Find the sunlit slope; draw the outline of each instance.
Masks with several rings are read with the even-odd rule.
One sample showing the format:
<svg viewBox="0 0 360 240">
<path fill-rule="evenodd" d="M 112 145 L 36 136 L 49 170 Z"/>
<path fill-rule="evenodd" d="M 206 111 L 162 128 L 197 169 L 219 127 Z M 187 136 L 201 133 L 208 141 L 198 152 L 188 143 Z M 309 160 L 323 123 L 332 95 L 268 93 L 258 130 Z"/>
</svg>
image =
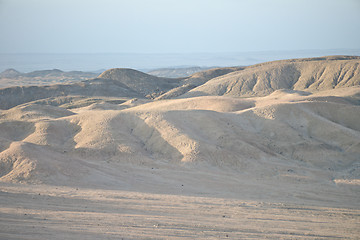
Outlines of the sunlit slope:
<svg viewBox="0 0 360 240">
<path fill-rule="evenodd" d="M 283 89 L 316 91 L 360 85 L 360 57 L 335 56 L 333 57 L 313 58 L 305 59 L 285 60 L 265 63 L 251 66 L 241 70 L 217 77 L 196 88 L 192 89 L 180 97 L 208 96 L 209 95 L 241 97 L 248 96 L 263 96 L 271 93 L 276 90 Z"/>
<path fill-rule="evenodd" d="M 261 178 L 275 178 L 290 177 L 308 180 L 320 178 L 320 181 L 331 181 L 335 179 L 344 179 L 355 181 L 360 177 L 358 161 L 360 157 L 360 130 L 358 122 L 360 115 L 360 88 L 355 87 L 314 94 L 296 91 L 278 91 L 266 97 L 243 99 L 216 96 L 157 101 L 136 106 L 126 102 L 121 104 L 107 104 L 106 111 L 95 103 L 86 107 L 67 110 L 59 107 L 32 103 L 1 111 L 0 134 L 1 181 L 58 183 L 62 181 L 86 181 L 88 174 L 96 175 L 93 164 L 131 163 L 137 166 L 150 166 L 154 164 L 165 163 L 169 166 L 198 166 L 223 169 L 230 168 L 244 174 Z M 120 110 L 122 105 L 127 106 Z"/>
</svg>

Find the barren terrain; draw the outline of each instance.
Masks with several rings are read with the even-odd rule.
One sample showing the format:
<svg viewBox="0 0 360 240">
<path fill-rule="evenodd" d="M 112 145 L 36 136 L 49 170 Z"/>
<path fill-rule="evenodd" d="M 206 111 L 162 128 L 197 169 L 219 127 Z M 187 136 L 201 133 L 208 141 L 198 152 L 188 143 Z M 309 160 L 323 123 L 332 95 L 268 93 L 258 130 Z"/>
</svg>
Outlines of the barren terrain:
<svg viewBox="0 0 360 240">
<path fill-rule="evenodd" d="M 291 60 L 266 63 L 248 67 L 213 69 L 184 78 L 160 78 L 129 69 L 110 69 L 94 79 L 79 83 L 32 87 L 13 87 L 0 89 L 0 212 L 0 239 L 7 239 L 220 239 L 355 239 L 359 238 L 360 212 L 360 108 L 359 57 L 325 57 L 314 59 Z M 255 81 L 254 87 L 249 88 L 250 81 Z"/>
<path fill-rule="evenodd" d="M 141 192 L 80 188 L 37 186 L 28 187 L 23 185 L 19 186 L 1 184 L 2 190 L 0 194 L 1 205 L 0 226 L 0 239 L 7 239 L 357 239 L 360 233 L 359 228 L 359 209 L 339 208 L 334 208 L 283 203 L 273 203 L 227 198 L 161 194 L 152 194 Z"/>
</svg>

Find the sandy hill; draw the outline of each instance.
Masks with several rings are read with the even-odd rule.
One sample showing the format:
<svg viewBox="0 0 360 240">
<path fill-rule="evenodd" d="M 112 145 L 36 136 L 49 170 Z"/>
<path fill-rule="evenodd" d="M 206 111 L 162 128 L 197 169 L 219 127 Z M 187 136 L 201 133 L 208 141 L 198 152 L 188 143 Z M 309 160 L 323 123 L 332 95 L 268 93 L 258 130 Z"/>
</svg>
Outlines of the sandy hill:
<svg viewBox="0 0 360 240">
<path fill-rule="evenodd" d="M 298 59 L 277 61 L 254 65 L 213 79 L 181 96 L 188 97 L 212 95 L 225 96 L 263 96 L 280 89 L 307 90 L 314 91 L 359 85 L 360 83 L 360 57 L 344 56 L 332 56 L 328 57 L 303 59 Z"/>
</svg>

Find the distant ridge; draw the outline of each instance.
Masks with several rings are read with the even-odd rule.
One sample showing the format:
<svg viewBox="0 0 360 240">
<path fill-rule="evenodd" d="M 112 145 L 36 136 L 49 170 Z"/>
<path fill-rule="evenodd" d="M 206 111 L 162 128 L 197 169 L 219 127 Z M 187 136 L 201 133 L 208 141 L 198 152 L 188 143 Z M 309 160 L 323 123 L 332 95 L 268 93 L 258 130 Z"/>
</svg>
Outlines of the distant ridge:
<svg viewBox="0 0 360 240">
<path fill-rule="evenodd" d="M 51 84 L 43 86 L 20 86 L 0 89 L 0 109 L 7 109 L 28 102 L 48 98 L 70 96 L 84 96 L 91 97 L 95 96 L 158 99 L 187 98 L 201 96 L 230 96 L 235 97 L 264 96 L 281 89 L 308 91 L 312 92 L 337 88 L 356 86 L 360 85 L 360 56 L 328 56 L 326 57 L 282 60 L 258 64 L 246 67 L 237 67 L 217 68 L 195 73 L 189 77 L 179 78 L 166 78 L 153 76 L 136 70 L 125 68 L 116 68 L 105 71 L 94 79 L 65 84 Z M 54 70 L 36 71 L 27 74 L 29 79 L 35 79 L 42 74 L 46 80 L 51 75 L 56 75 L 55 79 L 61 79 L 64 74 L 82 74 L 82 72 L 63 72 L 54 68 Z M 15 79 L 19 76 L 17 70 L 9 69 L 1 74 L 6 75 L 13 75 Z"/>
<path fill-rule="evenodd" d="M 141 97 L 141 95 L 124 85 L 119 82 L 115 82 L 111 80 L 99 79 L 92 79 L 94 80 L 84 81 L 79 83 L 69 84 L 58 84 L 46 86 L 22 86 L 0 89 L 0 109 L 8 109 L 21 104 L 41 99 L 68 96 L 102 96 L 125 97 Z"/>
<path fill-rule="evenodd" d="M 96 75 L 95 73 L 79 71 L 63 71 L 59 69 L 45 70 L 38 70 L 26 73 L 23 73 L 11 68 L 12 69 L 7 69 L 4 71 L 0 73 L 0 78 L 20 77 L 41 77 L 62 76 L 69 77 L 67 76 L 86 75 L 91 77 L 95 77 Z"/>
<path fill-rule="evenodd" d="M 284 60 L 263 63 L 250 66 L 238 71 L 217 77 L 212 79 L 200 86 L 191 90 L 180 97 L 209 96 L 215 95 L 218 96 L 263 96 L 280 89 L 303 90 L 307 90 L 314 91 L 323 90 L 360 85 L 360 57 L 356 56 L 330 56 L 326 57 Z"/>
<path fill-rule="evenodd" d="M 216 68 L 214 67 L 199 67 L 195 66 L 193 67 L 184 67 L 164 68 L 154 69 L 152 70 L 147 72 L 148 74 L 153 75 L 158 77 L 177 78 L 188 77 L 198 72 L 205 71 L 209 69 Z"/>
<path fill-rule="evenodd" d="M 23 73 L 18 71 L 14 69 L 8 69 L 0 73 L 0 88 L 18 86 L 43 85 L 48 85 L 58 83 L 71 83 L 80 82 L 80 81 L 94 78 L 98 75 L 96 73 L 77 71 L 72 71 L 66 72 L 58 69 L 33 71 L 28 73 Z"/>
<path fill-rule="evenodd" d="M 11 68 L 12 69 L 7 69 L 4 71 L 0 73 L 0 78 L 7 77 L 15 77 L 21 74 L 21 73 L 16 70 Z"/>
</svg>

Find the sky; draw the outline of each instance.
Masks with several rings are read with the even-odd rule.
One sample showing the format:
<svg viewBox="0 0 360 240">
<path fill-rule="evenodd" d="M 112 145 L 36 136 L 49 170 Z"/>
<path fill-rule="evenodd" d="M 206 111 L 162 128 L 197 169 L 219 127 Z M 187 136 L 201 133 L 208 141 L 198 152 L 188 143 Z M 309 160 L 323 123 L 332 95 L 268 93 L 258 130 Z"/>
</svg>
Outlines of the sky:
<svg viewBox="0 0 360 240">
<path fill-rule="evenodd" d="M 142 53 L 206 53 L 268 51 L 285 51 L 315 49 L 360 49 L 360 0 L 97 0 L 0 0 L 0 53 Z"/>
</svg>

